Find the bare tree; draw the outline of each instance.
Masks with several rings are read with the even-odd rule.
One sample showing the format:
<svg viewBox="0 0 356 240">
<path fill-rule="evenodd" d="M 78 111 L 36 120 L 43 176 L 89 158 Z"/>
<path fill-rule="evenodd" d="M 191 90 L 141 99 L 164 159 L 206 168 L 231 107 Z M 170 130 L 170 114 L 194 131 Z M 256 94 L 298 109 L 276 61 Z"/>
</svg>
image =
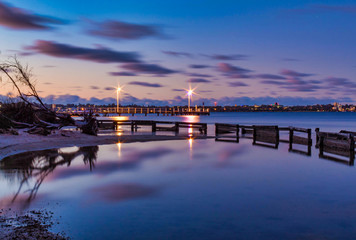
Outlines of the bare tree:
<svg viewBox="0 0 356 240">
<path fill-rule="evenodd" d="M 5 83 L 10 83 L 17 93 L 17 96 L 20 100 L 20 102 L 3 105 L 0 110 L 0 118 L 11 123 L 13 127 L 24 128 L 29 128 L 28 132 L 33 133 L 46 135 L 49 134 L 52 129 L 59 129 L 65 126 L 76 126 L 82 129 L 83 132 L 92 135 L 96 135 L 98 130 L 96 121 L 92 114 L 90 114 L 82 121 L 76 121 L 68 114 L 61 114 L 57 113 L 51 109 L 43 102 L 36 89 L 31 68 L 20 63 L 16 56 L 15 56 L 0 64 L 0 82 Z"/>
</svg>

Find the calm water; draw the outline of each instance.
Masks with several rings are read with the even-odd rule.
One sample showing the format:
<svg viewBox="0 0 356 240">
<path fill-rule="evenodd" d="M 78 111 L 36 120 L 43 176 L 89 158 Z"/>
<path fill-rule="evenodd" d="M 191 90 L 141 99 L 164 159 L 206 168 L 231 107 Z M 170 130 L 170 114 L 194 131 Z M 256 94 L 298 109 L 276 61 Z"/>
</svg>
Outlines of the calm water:
<svg viewBox="0 0 356 240">
<path fill-rule="evenodd" d="M 312 155 L 308 156 L 288 151 L 288 144 L 280 143 L 278 149 L 274 149 L 252 145 L 252 139 L 242 138 L 239 143 L 223 142 L 216 142 L 212 139 L 204 140 L 189 140 L 137 143 L 126 143 L 78 148 L 77 147 L 51 150 L 22 154 L 4 159 L 0 163 L 0 208 L 9 207 L 16 209 L 35 209 L 44 208 L 52 210 L 60 223 L 53 231 L 63 231 L 74 239 L 339 239 L 354 239 L 356 232 L 356 192 L 353 187 L 356 180 L 355 166 L 349 166 L 348 159 L 344 158 L 339 162 L 319 158 L 317 150 L 312 147 Z M 277 124 L 285 126 L 294 125 L 302 127 L 320 127 L 328 131 L 344 129 L 356 130 L 352 124 L 356 118 L 356 114 L 312 113 L 279 113 L 272 115 L 264 113 L 245 113 L 227 117 L 224 113 L 201 118 L 201 122 L 235 122 L 243 124 Z M 295 146 L 302 151 L 307 151 L 307 146 Z"/>
<path fill-rule="evenodd" d="M 195 116 L 197 117 L 187 116 L 157 116 L 153 114 L 146 116 L 138 114 L 133 117 L 128 115 L 122 118 L 149 120 L 176 121 L 190 121 L 203 122 L 212 125 L 215 123 L 230 123 L 252 125 L 252 124 L 269 125 L 278 125 L 281 127 L 295 126 L 296 127 L 313 128 L 311 129 L 319 128 L 323 131 L 338 131 L 345 129 L 352 131 L 356 131 L 356 112 L 344 112 L 346 113 L 338 112 L 238 112 L 236 113 L 213 113 L 209 116 Z"/>
</svg>

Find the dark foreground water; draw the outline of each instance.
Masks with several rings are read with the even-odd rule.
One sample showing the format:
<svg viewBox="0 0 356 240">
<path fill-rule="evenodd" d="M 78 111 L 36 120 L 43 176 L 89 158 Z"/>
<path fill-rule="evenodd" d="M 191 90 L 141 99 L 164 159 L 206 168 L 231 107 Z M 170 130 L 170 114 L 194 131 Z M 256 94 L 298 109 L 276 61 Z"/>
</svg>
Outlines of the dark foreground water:
<svg viewBox="0 0 356 240">
<path fill-rule="evenodd" d="M 287 143 L 280 143 L 278 149 L 274 149 L 252 145 L 252 139 L 241 138 L 239 143 L 217 142 L 213 139 L 203 140 L 191 139 L 176 141 L 136 143 L 119 143 L 111 145 L 58 149 L 22 154 L 4 159 L 0 163 L 0 208 L 25 209 L 50 209 L 59 223 L 54 227 L 54 231 L 63 231 L 73 239 L 354 239 L 356 232 L 356 169 L 346 157 L 337 162 L 319 158 L 317 150 L 313 147 L 311 156 L 289 152 Z M 353 114 L 351 118 L 342 119 L 343 123 L 352 128 Z M 325 120 L 324 124 L 336 129 L 335 122 Z M 307 146 L 295 146 L 299 150 L 307 152 Z"/>
</svg>

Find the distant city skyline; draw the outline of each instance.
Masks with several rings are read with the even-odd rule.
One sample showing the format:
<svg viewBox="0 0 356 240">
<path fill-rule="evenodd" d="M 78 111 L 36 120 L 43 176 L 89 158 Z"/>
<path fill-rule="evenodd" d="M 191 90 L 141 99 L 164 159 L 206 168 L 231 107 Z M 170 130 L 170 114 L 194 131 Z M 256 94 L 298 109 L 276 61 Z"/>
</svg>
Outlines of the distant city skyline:
<svg viewBox="0 0 356 240">
<path fill-rule="evenodd" d="M 281 1 L 264 1 L 260 0 L 244 1 L 225 0 L 221 1 L 200 0 L 192 1 L 135 0 L 131 1 L 89 1 L 83 2 L 66 0 L 58 1 L 13 0 L 9 1 L 0 0 L 0 56 L 1 62 L 16 54 L 21 62 L 32 66 L 39 93 L 49 103 L 76 103 L 108 104 L 117 102 L 115 88 L 119 85 L 126 87 L 120 98 L 120 104 L 157 105 L 188 105 L 185 89 L 191 86 L 197 94 L 193 96 L 192 105 L 211 105 L 217 101 L 219 105 L 270 104 L 277 102 L 286 105 L 324 104 L 333 102 L 354 103 L 356 90 L 356 49 L 353 45 L 356 41 L 356 5 L 354 1 L 346 0 L 313 1 L 303 0 Z M 1 85 L 0 95 L 4 96 L 13 91 L 10 85 Z"/>
</svg>

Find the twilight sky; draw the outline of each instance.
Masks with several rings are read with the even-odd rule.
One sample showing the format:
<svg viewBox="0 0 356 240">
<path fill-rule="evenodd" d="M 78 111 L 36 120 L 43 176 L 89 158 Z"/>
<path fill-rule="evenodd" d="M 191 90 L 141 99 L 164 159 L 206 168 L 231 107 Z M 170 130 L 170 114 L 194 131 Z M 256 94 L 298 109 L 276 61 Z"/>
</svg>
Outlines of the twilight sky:
<svg viewBox="0 0 356 240">
<path fill-rule="evenodd" d="M 29 64 L 33 69 L 41 95 L 47 102 L 68 103 L 115 103 L 116 93 L 114 89 L 118 84 L 125 86 L 121 104 L 187 104 L 184 88 L 194 87 L 197 94 L 192 103 L 209 105 L 216 101 L 219 105 L 252 104 L 270 104 L 276 101 L 285 105 L 292 105 L 339 102 L 354 103 L 356 90 L 356 0 L 327 0 L 319 1 L 297 0 L 251 0 L 247 1 L 231 0 L 188 0 L 172 1 L 162 0 L 98 1 L 88 0 L 84 2 L 75 0 L 48 1 L 28 0 L 0 0 L 0 58 L 2 62 L 16 53 L 21 61 Z M 1 85 L 0 95 L 5 95 L 12 91 L 9 85 Z"/>
</svg>

